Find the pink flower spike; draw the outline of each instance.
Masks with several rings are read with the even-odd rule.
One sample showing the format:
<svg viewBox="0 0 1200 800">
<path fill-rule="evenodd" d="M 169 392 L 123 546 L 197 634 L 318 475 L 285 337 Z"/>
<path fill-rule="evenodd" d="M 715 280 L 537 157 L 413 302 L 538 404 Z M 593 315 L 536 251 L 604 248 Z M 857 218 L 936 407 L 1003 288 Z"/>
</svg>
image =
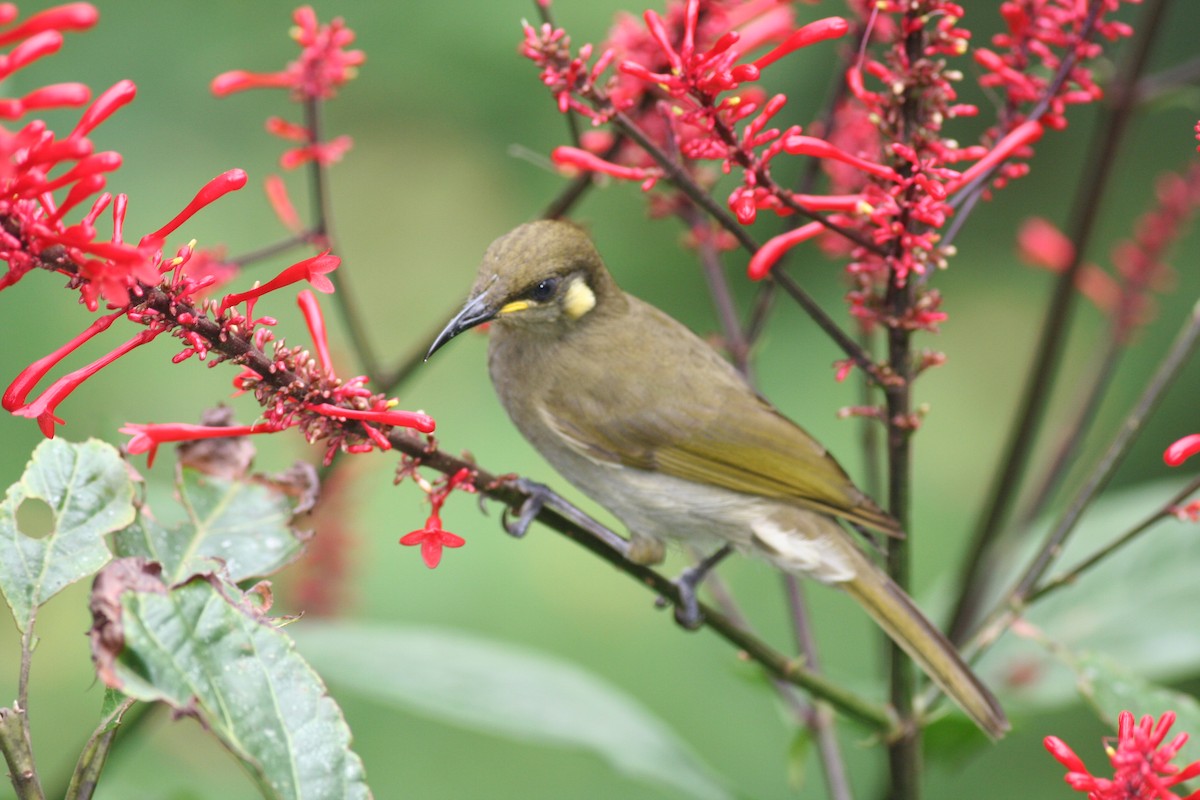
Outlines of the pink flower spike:
<svg viewBox="0 0 1200 800">
<path fill-rule="evenodd" d="M 819 138 L 803 135 L 792 135 L 783 140 L 782 148 L 791 155 L 804 155 L 835 160 L 844 163 L 888 181 L 898 182 L 901 178 L 892 168 L 854 156 Z"/>
<path fill-rule="evenodd" d="M 1176 441 L 1165 450 L 1163 455 L 1164 461 L 1168 466 L 1176 467 L 1181 465 L 1192 456 L 1200 451 L 1200 434 L 1191 434 Z"/>
<path fill-rule="evenodd" d="M 44 31 L 86 30 L 97 22 L 99 14 L 95 7 L 88 3 L 80 2 L 54 7 L 34 14 L 15 27 L 0 34 L 0 47 Z"/>
<path fill-rule="evenodd" d="M 1010 157 L 1016 151 L 1040 139 L 1044 132 L 1044 127 L 1039 121 L 1027 120 L 1015 128 L 1000 140 L 988 154 L 962 173 L 958 179 L 950 182 L 946 185 L 947 194 L 951 194 L 968 185 L 980 176 L 989 172 L 995 167 Z"/>
<path fill-rule="evenodd" d="M 220 307 L 221 311 L 300 281 L 305 279 L 317 290 L 323 293 L 330 293 L 334 290 L 333 283 L 324 275 L 338 268 L 341 259 L 326 252 L 296 263 L 286 268 L 264 285 L 257 286 L 245 292 L 226 295 L 222 300 Z"/>
<path fill-rule="evenodd" d="M 567 146 L 558 146 L 551 152 L 551 159 L 556 165 L 573 167 L 586 171 L 603 173 L 619 179 L 642 181 L 661 177 L 661 170 L 654 168 L 631 167 L 619 165 L 606 161 L 591 153 L 578 148 Z"/>
<path fill-rule="evenodd" d="M 752 63 L 760 70 L 796 50 L 819 42 L 844 36 L 850 30 L 848 21 L 839 17 L 829 17 L 805 25 L 790 34 L 786 40 Z"/>
<path fill-rule="evenodd" d="M 54 351 L 26 367 L 9 386 L 3 395 L 2 407 L 11 413 L 24 404 L 30 391 L 50 370 L 67 356 L 96 335 L 108 329 L 114 321 L 123 314 L 124 309 L 111 314 L 97 318 L 88 328 Z"/>
<path fill-rule="evenodd" d="M 811 239 L 825 230 L 825 226 L 820 222 L 814 221 L 772 238 L 762 245 L 758 251 L 751 257 L 747 270 L 748 277 L 752 280 L 757 281 L 765 278 L 784 253 L 801 242 Z"/>
<path fill-rule="evenodd" d="M 277 175 L 269 175 L 264 181 L 264 191 L 272 208 L 285 227 L 295 233 L 301 232 L 303 226 L 287 191 L 286 185 L 281 177 Z"/>
<path fill-rule="evenodd" d="M 305 318 L 321 366 L 327 375 L 333 375 L 332 361 L 330 355 L 327 333 L 322 313 L 315 295 L 311 291 L 306 289 L 298 293 L 297 302 Z"/>
<path fill-rule="evenodd" d="M 159 444 L 215 438 L 225 438 L 278 432 L 281 428 L 259 423 L 246 426 L 207 426 L 183 423 L 147 424 L 127 423 L 119 432 L 134 437 L 126 444 L 126 451 L 132 455 L 149 452 L 147 466 L 152 466 Z"/>
<path fill-rule="evenodd" d="M 143 237 L 140 242 L 144 245 L 152 241 L 161 242 L 197 212 L 226 194 L 243 188 L 247 181 L 247 174 L 242 169 L 232 169 L 210 180 L 175 218 L 158 230 Z"/>
<path fill-rule="evenodd" d="M 435 569 L 440 562 L 443 547 L 455 548 L 462 547 L 465 543 L 465 539 L 442 529 L 439 515 L 435 513 L 427 519 L 424 527 L 404 535 L 399 541 L 400 545 L 409 546 L 420 545 L 422 558 L 429 569 Z"/>
<path fill-rule="evenodd" d="M 343 418 L 394 426 L 413 428 L 423 433 L 432 433 L 435 429 L 435 421 L 427 415 L 419 412 L 381 410 L 377 411 L 345 408 L 330 404 L 324 403 L 305 406 L 309 409 L 317 413 L 334 418 Z"/>
<path fill-rule="evenodd" d="M 12 411 L 14 415 L 35 418 L 43 434 L 48 438 L 54 438 L 55 424 L 66 424 L 55 415 L 56 406 L 85 381 L 105 367 L 138 347 L 151 341 L 166 328 L 151 328 L 142 331 L 114 350 L 89 364 L 60 378 L 31 403 Z"/>
</svg>

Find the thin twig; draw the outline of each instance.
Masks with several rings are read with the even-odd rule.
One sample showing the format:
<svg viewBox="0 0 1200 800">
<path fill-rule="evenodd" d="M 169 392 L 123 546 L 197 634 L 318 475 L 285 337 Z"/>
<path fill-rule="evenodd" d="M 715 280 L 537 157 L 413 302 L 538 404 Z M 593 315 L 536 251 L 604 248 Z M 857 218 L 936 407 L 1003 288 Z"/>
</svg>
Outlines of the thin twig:
<svg viewBox="0 0 1200 800">
<path fill-rule="evenodd" d="M 852 800 L 853 794 L 846 771 L 845 761 L 836 734 L 836 720 L 827 704 L 818 702 L 812 707 L 808 726 L 815 736 L 819 756 L 831 800 Z M 797 651 L 803 656 L 814 671 L 821 671 L 820 660 L 808 615 L 808 607 L 804 597 L 801 580 L 796 575 L 784 574 L 783 579 L 788 601 Z"/>
<path fill-rule="evenodd" d="M 1094 420 L 1114 375 L 1124 348 L 1124 341 L 1115 335 L 1110 338 L 1090 383 L 1082 395 L 1082 399 L 1071 404 L 1078 411 L 1061 438 L 1057 449 L 1037 486 L 1037 492 L 1018 516 L 1021 526 L 1027 526 L 1045 509 L 1055 492 L 1065 479 L 1068 472 L 1068 465 L 1075 456 Z"/>
<path fill-rule="evenodd" d="M 375 381 L 380 372 L 380 365 L 347 279 L 348 270 L 342 269 L 335 274 L 334 280 L 339 289 L 332 295 L 340 310 L 352 347 L 363 365 L 363 370 L 368 377 Z M 332 200 L 328 185 L 328 168 L 318 159 L 313 159 L 310 168 L 311 188 L 316 219 L 313 230 L 331 251 L 339 252 L 333 219 Z M 313 144 L 323 141 L 321 110 L 321 101 L 315 98 L 308 98 L 303 104 L 307 131 Z"/>
<path fill-rule="evenodd" d="M 1173 517 L 1175 508 L 1200 488 L 1200 477 L 1196 477 L 1159 509 L 1129 530 L 1122 534 L 1066 572 L 1042 583 L 1028 595 L 1025 601 L 1027 606 L 1055 591 L 1075 583 L 1083 574 L 1127 545 L 1159 522 Z"/>
</svg>

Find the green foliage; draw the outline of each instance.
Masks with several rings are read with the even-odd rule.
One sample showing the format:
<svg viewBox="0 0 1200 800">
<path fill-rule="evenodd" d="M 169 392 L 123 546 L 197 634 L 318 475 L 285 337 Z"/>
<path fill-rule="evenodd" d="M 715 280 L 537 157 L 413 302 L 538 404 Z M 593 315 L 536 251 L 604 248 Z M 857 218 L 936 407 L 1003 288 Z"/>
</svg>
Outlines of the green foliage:
<svg viewBox="0 0 1200 800">
<path fill-rule="evenodd" d="M 246 767 L 267 798 L 369 798 L 361 760 L 349 749 L 350 731 L 341 713 L 317 675 L 294 650 L 291 640 L 225 577 L 210 573 L 196 575 L 169 588 L 155 577 L 143 581 L 144 573 L 129 582 L 138 588 L 120 591 L 120 623 L 123 629 L 123 647 L 108 660 L 98 655 L 100 670 L 106 681 L 141 701 L 164 701 L 178 712 L 196 715 Z M 136 558 L 115 561 L 106 571 L 119 571 L 144 562 Z"/>
<path fill-rule="evenodd" d="M 243 593 L 237 582 L 274 572 L 296 557 L 307 537 L 292 528 L 294 481 L 287 483 L 258 476 L 218 477 L 187 465 L 177 468 L 175 490 L 180 510 L 163 510 L 181 522 L 163 525 L 146 504 L 135 504 L 135 478 L 114 447 L 95 441 L 75 445 L 56 438 L 38 446 L 21 480 L 10 488 L 0 508 L 0 585 L 21 631 L 23 674 L 32 662 L 36 608 L 71 583 L 96 574 L 91 597 L 93 654 L 98 674 L 108 688 L 97 728 L 86 744 L 68 790 L 68 797 L 90 797 L 123 717 L 134 701 L 165 702 L 175 713 L 195 716 L 242 762 L 266 798 L 370 797 L 361 760 L 349 747 L 350 729 L 317 675 L 295 651 L 291 639 L 279 630 L 280 621 L 269 618 L 270 590 L 264 581 Z M 1 735 L 11 773 L 31 771 L 33 760 L 22 695 Z M 44 535 L 34 536 L 19 529 L 20 505 L 31 500 L 45 502 L 52 520 Z M 209 462 L 204 466 L 225 473 L 229 464 Z"/>
<path fill-rule="evenodd" d="M 672 788 L 684 796 L 696 798 L 728 798 L 722 784 L 670 727 L 626 694 L 588 672 L 542 653 L 486 638 L 446 630 L 365 625 L 307 623 L 295 632 L 301 649 L 331 682 L 355 691 L 372 700 L 411 709 L 446 722 L 525 741 L 591 751 L 634 779 Z"/>
<path fill-rule="evenodd" d="M 0 507 L 0 585 L 19 629 L 25 633 L 36 615 L 36 608 L 67 586 L 96 572 L 112 557 L 103 536 L 129 524 L 134 519 L 133 487 L 115 447 L 92 439 L 78 446 L 53 438 L 38 446 L 20 481 L 10 487 Z M 51 531 L 37 539 L 18 530 L 17 515 L 23 502 L 40 499 L 48 505 L 54 520 Z"/>
</svg>

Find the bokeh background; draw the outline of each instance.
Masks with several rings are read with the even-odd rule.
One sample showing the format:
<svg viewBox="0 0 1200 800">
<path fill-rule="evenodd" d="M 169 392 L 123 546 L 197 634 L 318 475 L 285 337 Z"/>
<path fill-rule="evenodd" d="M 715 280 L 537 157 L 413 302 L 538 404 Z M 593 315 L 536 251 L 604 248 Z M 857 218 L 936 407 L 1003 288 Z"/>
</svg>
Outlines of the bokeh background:
<svg viewBox="0 0 1200 800">
<path fill-rule="evenodd" d="M 354 137 L 354 148 L 331 176 L 345 282 L 385 364 L 423 348 L 464 297 L 481 254 L 493 237 L 537 215 L 564 183 L 543 159 L 566 131 L 532 64 L 517 56 L 521 18 L 536 16 L 532 2 L 468 0 L 459 3 L 349 2 L 315 4 L 321 19 L 344 15 L 369 60 L 327 111 L 328 131 Z M 410 485 L 392 488 L 393 457 L 358 456 L 340 498 L 349 569 L 336 582 L 345 619 L 398 628 L 416 626 L 485 637 L 576 665 L 661 719 L 737 797 L 824 796 L 819 773 L 767 682 L 714 635 L 682 633 L 644 590 L 554 533 L 535 527 L 523 542 L 502 535 L 496 507 L 487 516 L 465 495 L 450 499 L 444 522 L 469 540 L 432 572 L 396 539 L 425 520 L 425 498 Z M 100 2 L 101 22 L 90 33 L 70 35 L 62 53 L 17 76 L 5 94 L 60 80 L 84 80 L 97 92 L 124 77 L 136 81 L 139 98 L 94 134 L 98 148 L 120 150 L 126 162 L 109 187 L 130 194 L 129 238 L 162 225 L 211 177 L 235 165 L 250 172 L 251 186 L 202 212 L 179 236 L 245 253 L 285 235 L 257 188 L 276 165 L 282 144 L 262 131 L 267 114 L 299 119 L 281 92 L 252 92 L 217 100 L 206 89 L 212 76 L 233 68 L 270 72 L 294 57 L 289 2 Z M 949 362 L 921 379 L 916 398 L 931 409 L 916 442 L 915 588 L 935 614 L 982 503 L 1021 388 L 1052 277 L 1019 264 L 1013 245 L 1016 223 L 1034 213 L 1063 224 L 1078 176 L 1089 170 L 1086 144 L 1096 113 L 1086 108 L 1071 114 L 1071 128 L 1038 143 L 1033 171 L 976 212 L 958 241 L 959 256 L 937 280 L 950 316 L 941 333 L 918 342 L 945 352 Z M 677 790 L 629 777 L 592 752 L 488 733 L 400 703 L 385 704 L 333 682 L 377 797 L 683 797 Z M 211 405 L 230 402 L 245 423 L 256 415 L 247 399 L 230 400 L 233 369 L 169 363 L 172 347 L 165 339 L 119 360 L 61 405 L 64 438 L 117 440 L 123 422 L 195 421 Z M 649 221 L 636 185 L 612 185 L 592 193 L 577 210 L 623 287 L 661 306 L 703 333 L 716 328 L 702 279 L 674 221 Z M 592 509 L 557 478 L 508 425 L 485 377 L 483 336 L 466 336 L 421 368 L 399 393 L 404 406 L 434 414 L 443 447 L 471 451 L 486 468 L 542 479 Z M 51 786 L 68 773 L 95 719 L 102 692 L 88 662 L 86 586 L 77 586 L 53 600 L 41 613 L 31 700 L 36 755 Z M 928 763 L 928 797 L 1066 797 L 1061 768 L 1042 751 L 1041 737 L 1055 732 L 1097 762 L 1105 726 L 1077 706 L 1017 714 L 1014 733 L 993 748 L 972 748 Z M 858 422 L 837 420 L 837 409 L 858 402 L 858 388 L 832 380 L 837 350 L 798 309 L 781 300 L 757 355 L 762 391 L 828 445 L 853 474 L 862 474 Z M 247 778 L 194 721 L 157 713 L 117 746 L 98 798 L 235 798 L 256 796 Z M 1192 131 L 1200 101 L 1193 87 L 1140 110 L 1117 162 L 1091 256 L 1101 263 L 1153 196 L 1153 178 L 1195 159 Z M 52 276 L 36 274 L 0 296 L 0 381 L 84 328 L 91 317 Z M 1177 278 L 1158 298 L 1156 319 L 1133 344 L 1101 414 L 1100 430 L 1114 430 L 1200 290 L 1200 241 L 1187 235 L 1176 250 Z M 824 666 L 860 691 L 882 698 L 880 641 L 845 599 L 815 587 L 809 589 Z M 1161 448 L 1200 425 L 1194 397 L 1200 370 L 1193 365 L 1170 393 L 1114 481 L 1115 490 L 1165 478 Z M 762 634 L 785 650 L 790 641 L 776 574 L 744 559 L 720 570 Z M 832 51 L 815 48 L 770 71 L 774 86 L 792 96 L 789 121 L 806 122 L 822 106 Z M 1050 423 L 1065 419 L 1106 329 L 1098 311 L 1080 303 Z M 1177 2 L 1149 64 L 1152 72 L 1195 56 L 1196 6 Z M 560 0 L 554 11 L 577 43 L 600 40 L 623 2 Z M 884 776 L 880 753 L 863 729 L 840 726 L 855 787 L 863 797 L 876 796 Z M 0 417 L 0 485 L 15 482 L 40 435 L 31 420 Z M 814 252 L 793 260 L 792 275 L 844 320 L 840 269 Z M 269 471 L 319 456 L 295 435 L 260 441 L 259 467 Z M 0 695 L 15 696 L 18 647 L 14 626 L 0 621 Z M 293 305 L 282 292 L 259 305 L 293 341 L 307 335 Z M 965 23 L 981 41 L 997 30 L 997 1 L 970 2 Z M 342 374 L 358 370 L 333 306 L 325 302 Z M 755 291 L 742 280 L 743 256 L 732 255 L 728 269 L 744 309 Z M 277 578 L 283 613 L 302 613 L 286 574 Z M 802 19 L 842 12 L 840 3 L 796 7 Z M 172 458 L 165 451 L 148 479 L 169 481 Z M 960 139 L 970 142 L 987 121 L 962 121 Z M 289 186 L 303 210 L 304 175 L 290 175 Z M 1109 433 L 1091 441 L 1083 462 L 1094 460 Z M 764 240 L 778 223 L 764 218 L 754 232 Z M 56 113 L 50 123 L 68 129 L 76 117 Z M 989 98 L 966 89 L 967 99 L 987 105 Z"/>
</svg>

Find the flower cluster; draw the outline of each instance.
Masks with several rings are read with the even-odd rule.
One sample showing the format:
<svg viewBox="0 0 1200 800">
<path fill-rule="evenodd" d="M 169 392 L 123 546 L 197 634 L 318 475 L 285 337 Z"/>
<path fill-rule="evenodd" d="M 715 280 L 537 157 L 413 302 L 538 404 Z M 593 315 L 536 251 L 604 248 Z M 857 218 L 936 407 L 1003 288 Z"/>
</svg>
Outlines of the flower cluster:
<svg viewBox="0 0 1200 800">
<path fill-rule="evenodd" d="M 259 88 L 287 88 L 295 101 L 310 104 L 332 99 L 340 86 L 356 76 L 358 67 L 366 60 L 363 51 L 346 49 L 356 38 L 340 17 L 325 25 L 319 24 L 312 7 L 304 6 L 294 11 L 292 37 L 301 46 L 301 56 L 281 70 L 269 73 L 257 73 L 240 70 L 230 71 L 217 76 L 211 83 L 211 91 L 218 96 Z M 286 141 L 301 142 L 300 146 L 288 150 L 280 157 L 283 169 L 293 169 L 310 161 L 329 166 L 341 159 L 353 144 L 350 136 L 340 136 L 328 141 L 320 141 L 312 124 L 300 125 L 275 117 L 269 117 L 266 124 L 268 132 Z"/>
<path fill-rule="evenodd" d="M 647 10 L 643 25 L 623 16 L 592 65 L 590 44 L 573 55 L 566 33 L 549 25 L 526 27 L 522 52 L 539 66 L 562 111 L 577 110 L 597 124 L 611 122 L 632 141 L 606 157 L 613 139 L 585 135 L 577 146 L 555 148 L 552 159 L 560 165 L 653 186 L 668 173 L 662 157 L 678 153 L 679 165 L 700 187 L 710 186 L 714 179 L 696 165 L 714 162 L 722 173 L 740 172 L 739 183 L 728 196 L 728 206 L 741 224 L 752 224 L 761 210 L 809 219 L 762 245 L 748 266 L 751 279 L 765 278 L 788 250 L 820 235 L 830 250 L 849 255 L 850 312 L 864 325 L 931 331 L 945 318 L 937 292 L 924 286 L 931 271 L 945 266 L 954 249 L 942 243 L 942 230 L 955 211 L 956 194 L 999 185 L 1025 171 L 1022 160 L 1046 127 L 1061 128 L 1066 106 L 1098 98 L 1089 64 L 1101 52 L 1091 35 L 1112 39 L 1129 34 L 1128 27 L 1110 19 L 1120 0 L 1091 4 L 1054 0 L 1013 0 L 1001 8 L 1009 30 L 975 52 L 986 87 L 1004 90 L 1007 105 L 999 122 L 979 144 L 960 146 L 943 131 L 946 124 L 979 111 L 959 100 L 955 86 L 964 72 L 949 65 L 971 51 L 970 34 L 961 24 L 965 8 L 947 0 L 850 4 L 861 18 L 857 23 L 835 17 L 797 26 L 785 4 L 728 0 L 672 0 L 662 16 Z M 832 119 L 807 126 L 775 124 L 788 100 L 784 95 L 767 96 L 755 83 L 763 72 L 794 50 L 848 34 L 853 29 L 865 40 L 862 48 L 846 49 L 845 96 Z M 831 180 L 828 194 L 801 194 L 779 184 L 771 175 L 772 161 L 785 155 L 817 158 Z M 891 290 L 904 289 L 913 275 L 921 277 L 910 302 L 899 312 L 885 301 Z M 773 48 L 755 58 L 748 54 L 767 45 Z M 645 149 L 645 141 L 659 148 L 658 155 Z"/>
<path fill-rule="evenodd" d="M 444 476 L 431 483 L 422 478 L 415 470 L 415 462 L 408 462 L 398 474 L 397 483 L 409 474 L 427 494 L 431 505 L 431 512 L 422 528 L 409 532 L 400 538 L 399 543 L 405 546 L 419 546 L 423 561 L 431 569 L 436 568 L 440 562 L 443 548 L 457 548 L 465 545 L 465 539 L 443 529 L 440 513 L 449 495 L 456 489 L 472 493 L 476 491 L 471 471 L 465 467 L 452 475 Z"/>
<path fill-rule="evenodd" d="M 1166 737 L 1175 720 L 1174 712 L 1166 712 L 1156 721 L 1148 714 L 1135 724 L 1134 714 L 1123 710 L 1118 719 L 1117 747 L 1106 745 L 1105 749 L 1114 771 L 1112 780 L 1093 775 L 1070 747 L 1057 737 L 1049 736 L 1044 740 L 1045 747 L 1068 771 L 1064 779 L 1075 791 L 1088 793 L 1089 800 L 1200 800 L 1200 791 L 1191 793 L 1182 798 L 1169 789 L 1200 775 L 1200 760 L 1182 768 L 1172 763 L 1189 736 L 1182 732 L 1164 745 Z"/>
<path fill-rule="evenodd" d="M 233 266 L 216 256 L 196 251 L 194 241 L 173 254 L 164 254 L 165 241 L 202 208 L 246 184 L 246 173 L 233 169 L 208 182 L 172 220 L 131 244 L 123 233 L 129 198 L 104 192 L 107 176 L 122 163 L 118 153 L 94 153 L 88 134 L 136 95 L 134 84 L 123 80 L 91 102 L 68 137 L 59 138 L 41 121 L 31 121 L 14 134 L 0 127 L 0 190 L 0 257 L 9 267 L 0 280 L 1 291 L 38 268 L 63 274 L 93 312 L 103 303 L 108 310 L 60 348 L 23 369 L 3 393 L 3 408 L 13 414 L 34 418 L 48 438 L 62 422 L 57 407 L 88 378 L 136 348 L 168 332 L 184 343 L 175 362 L 195 357 L 212 365 L 228 360 L 246 367 L 234 384 L 241 391 L 253 392 L 264 409 L 255 425 L 226 427 L 171 424 L 125 426 L 131 452 L 154 454 L 159 443 L 300 429 L 309 441 L 327 441 L 326 462 L 338 451 L 390 450 L 389 433 L 397 426 L 432 432 L 434 421 L 424 414 L 394 410 L 398 402 L 365 389 L 366 378 L 338 379 L 331 365 L 320 310 L 311 292 L 301 292 L 300 301 L 318 356 L 275 339 L 270 317 L 254 317 L 257 298 L 304 280 L 325 293 L 334 290 L 327 274 L 339 265 L 337 257 L 324 253 L 292 264 L 266 283 L 216 299 L 207 296 L 218 284 L 232 278 Z M 296 89 L 326 97 L 362 57 L 341 50 L 353 35 L 338 23 L 319 27 L 307 8 L 295 15 L 306 56 L 287 70 Z M 18 43 L 0 62 L 0 78 L 59 48 L 63 32 L 93 25 L 97 12 L 88 4 L 73 4 L 42 12 L 0 34 L 0 45 Z M 59 378 L 31 400 L 35 386 L 68 356 L 124 317 L 144 329 L 94 362 Z M 78 84 L 59 84 L 0 105 L 9 119 L 31 109 L 87 103 L 90 92 Z M 96 228 L 100 215 L 111 208 L 112 234 L 102 238 Z M 0 11 L 0 24 L 12 23 L 16 10 L 6 5 Z M 79 222 L 67 223 L 67 214 L 78 207 L 87 209 Z"/>
<path fill-rule="evenodd" d="M 1184 226 L 1200 203 L 1200 166 L 1193 165 L 1183 174 L 1168 173 L 1158 179 L 1155 184 L 1157 205 L 1136 220 L 1132 237 L 1118 243 L 1110 253 L 1116 275 L 1110 275 L 1094 264 L 1084 264 L 1078 274 L 1077 283 L 1081 293 L 1112 317 L 1114 334 L 1119 341 L 1125 341 L 1152 317 L 1153 305 L 1151 293 L 1170 285 L 1173 274 L 1165 259 L 1169 249 L 1182 234 Z M 1065 270 L 1074 258 L 1074 247 L 1067 237 L 1045 219 L 1034 218 L 1023 224 L 1018 237 L 1019 252 L 1031 264 L 1055 271 Z"/>
</svg>

